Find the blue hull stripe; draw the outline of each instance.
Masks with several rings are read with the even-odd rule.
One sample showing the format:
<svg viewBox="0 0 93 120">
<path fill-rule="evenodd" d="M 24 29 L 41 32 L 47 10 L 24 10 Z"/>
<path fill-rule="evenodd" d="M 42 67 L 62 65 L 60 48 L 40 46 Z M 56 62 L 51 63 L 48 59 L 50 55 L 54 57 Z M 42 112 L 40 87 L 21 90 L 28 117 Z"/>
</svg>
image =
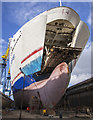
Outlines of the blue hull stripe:
<svg viewBox="0 0 93 120">
<path fill-rule="evenodd" d="M 25 80 L 24 77 L 22 77 L 15 82 L 13 86 L 13 92 L 17 92 L 19 90 L 23 89 L 23 85 L 24 83 L 24 88 L 30 85 L 35 82 L 36 82 L 32 76 L 33 75 L 28 75 L 30 76 L 25 76 Z"/>
<path fill-rule="evenodd" d="M 23 89 L 23 83 L 24 83 L 24 87 L 27 87 L 28 86 L 35 82 L 34 78 L 32 76 L 32 74 L 41 70 L 42 56 L 40 56 L 36 59 L 30 62 L 29 64 L 28 64 L 26 66 L 22 68 L 23 73 L 25 74 L 26 76 L 25 76 L 25 80 L 24 80 L 24 77 L 20 77 L 20 79 L 18 79 L 14 84 L 13 86 L 13 90 L 15 93 L 16 91 Z M 25 83 L 24 82 L 25 82 Z"/>
<path fill-rule="evenodd" d="M 41 70 L 42 58 L 42 56 L 39 56 L 38 58 L 32 61 L 28 64 L 22 68 L 22 72 L 23 71 L 25 75 L 29 75 L 39 71 Z"/>
</svg>

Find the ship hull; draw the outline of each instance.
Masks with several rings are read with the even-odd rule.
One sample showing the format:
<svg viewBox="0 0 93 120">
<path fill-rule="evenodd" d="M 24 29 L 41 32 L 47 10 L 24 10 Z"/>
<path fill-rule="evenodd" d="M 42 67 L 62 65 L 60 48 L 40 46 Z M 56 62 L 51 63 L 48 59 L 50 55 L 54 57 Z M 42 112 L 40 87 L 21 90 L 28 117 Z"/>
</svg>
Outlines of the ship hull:
<svg viewBox="0 0 93 120">
<path fill-rule="evenodd" d="M 63 95 L 66 89 L 69 82 L 69 76 L 68 65 L 64 62 L 62 63 L 56 67 L 48 79 L 45 79 L 41 81 L 37 82 L 34 83 L 25 88 L 24 89 L 24 90 L 19 91 L 15 93 L 14 94 L 14 95 L 16 106 L 20 107 L 22 105 L 24 108 L 30 106 L 31 108 L 35 107 L 33 103 L 32 102 L 34 98 L 38 98 L 37 99 L 39 103 L 39 106 L 41 103 L 42 107 L 49 108 L 53 108 L 59 101 Z"/>
<path fill-rule="evenodd" d="M 53 108 L 59 101 L 63 95 L 68 85 L 69 81 L 69 75 L 72 71 L 81 53 L 84 48 L 89 37 L 89 30 L 86 24 L 82 21 L 81 21 L 79 16 L 73 9 L 66 7 L 58 7 L 44 12 L 31 20 L 22 26 L 14 36 L 10 40 L 10 65 L 11 81 L 11 85 L 13 89 L 15 104 L 16 102 L 16 106 L 20 107 L 22 105 L 23 107 L 32 106 L 34 105 L 32 104 L 35 98 L 38 102 L 40 102 L 41 106 L 48 108 Z M 68 65 L 69 67 L 69 72 L 68 69 Z"/>
</svg>

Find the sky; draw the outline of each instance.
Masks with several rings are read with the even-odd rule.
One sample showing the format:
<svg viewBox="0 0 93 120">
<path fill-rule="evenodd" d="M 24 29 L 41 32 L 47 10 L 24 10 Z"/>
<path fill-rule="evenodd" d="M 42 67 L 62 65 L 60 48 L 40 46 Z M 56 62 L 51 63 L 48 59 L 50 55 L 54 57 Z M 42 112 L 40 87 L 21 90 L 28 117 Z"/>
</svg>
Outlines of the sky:
<svg viewBox="0 0 93 120">
<path fill-rule="evenodd" d="M 2 24 L 1 22 L 2 28 L 2 38 L 0 35 L 0 56 L 5 53 L 6 50 L 8 45 L 8 39 L 14 35 L 25 23 L 41 13 L 52 8 L 59 6 L 59 2 L 2 2 Z M 91 2 L 62 2 L 62 6 L 65 6 L 70 7 L 76 11 L 79 15 L 81 20 L 85 22 L 88 26 L 90 31 L 90 36 L 86 46 L 80 57 L 80 58 L 77 63 L 71 75 L 71 77 L 70 81 L 69 86 L 71 86 L 85 80 L 89 78 L 91 78 L 91 51 L 93 54 L 93 51 L 91 49 L 91 45 L 93 45 L 91 39 Z M 1 50 L 2 48 L 2 52 Z"/>
</svg>

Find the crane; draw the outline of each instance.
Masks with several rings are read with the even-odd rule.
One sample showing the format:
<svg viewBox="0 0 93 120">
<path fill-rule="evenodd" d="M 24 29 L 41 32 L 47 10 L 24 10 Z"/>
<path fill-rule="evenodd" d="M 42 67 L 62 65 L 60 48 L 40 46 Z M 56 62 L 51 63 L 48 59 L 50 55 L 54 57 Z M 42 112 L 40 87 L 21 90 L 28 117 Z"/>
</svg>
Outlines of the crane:
<svg viewBox="0 0 93 120">
<path fill-rule="evenodd" d="M 2 57 L 2 62 L 0 64 L 1 69 L 0 76 L 0 84 L 3 85 L 3 93 L 5 94 L 6 91 L 9 92 L 9 96 L 11 94 L 11 90 L 10 79 L 10 67 L 9 69 L 7 78 L 6 75 L 6 70 L 7 62 L 9 59 L 9 42 L 8 45 L 6 52 Z M 8 90 L 8 87 L 10 87 L 10 90 Z"/>
</svg>

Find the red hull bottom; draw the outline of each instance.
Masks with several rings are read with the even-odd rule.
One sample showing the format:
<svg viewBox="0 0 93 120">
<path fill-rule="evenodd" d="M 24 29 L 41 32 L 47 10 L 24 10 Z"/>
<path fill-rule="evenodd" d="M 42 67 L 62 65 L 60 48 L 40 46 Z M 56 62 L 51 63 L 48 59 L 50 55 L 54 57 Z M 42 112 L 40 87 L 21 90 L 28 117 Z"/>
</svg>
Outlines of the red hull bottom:
<svg viewBox="0 0 93 120">
<path fill-rule="evenodd" d="M 69 74 L 68 65 L 64 62 L 60 64 L 59 64 L 54 70 L 48 79 L 43 80 L 38 82 L 36 82 L 25 88 L 24 87 L 24 91 L 20 91 L 14 94 L 15 103 L 19 108 L 22 102 L 23 106 L 23 107 L 32 106 L 33 106 L 33 102 L 32 102 L 35 97 L 39 102 L 40 100 L 40 105 L 41 103 L 43 107 L 48 108 L 53 108 L 57 104 L 64 94 L 65 91 L 68 85 L 70 79 Z"/>
</svg>

